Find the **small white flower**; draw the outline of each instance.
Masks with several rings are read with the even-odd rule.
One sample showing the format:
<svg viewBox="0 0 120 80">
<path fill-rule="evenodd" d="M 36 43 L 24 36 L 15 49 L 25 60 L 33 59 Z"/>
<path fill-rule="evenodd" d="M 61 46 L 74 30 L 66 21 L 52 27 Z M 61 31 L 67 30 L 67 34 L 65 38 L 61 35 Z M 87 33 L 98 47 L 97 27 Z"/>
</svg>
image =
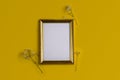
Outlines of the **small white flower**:
<svg viewBox="0 0 120 80">
<path fill-rule="evenodd" d="M 65 10 L 67 13 L 69 15 L 73 17 L 74 17 L 73 13 L 72 12 L 72 8 L 70 6 L 66 6 L 65 9 Z"/>
<path fill-rule="evenodd" d="M 30 54 L 31 50 L 29 49 L 25 49 L 23 53 L 23 57 L 26 59 L 29 59 L 30 58 Z"/>
<path fill-rule="evenodd" d="M 66 6 L 65 9 L 68 13 L 69 12 L 71 11 L 71 7 L 70 6 Z"/>
</svg>

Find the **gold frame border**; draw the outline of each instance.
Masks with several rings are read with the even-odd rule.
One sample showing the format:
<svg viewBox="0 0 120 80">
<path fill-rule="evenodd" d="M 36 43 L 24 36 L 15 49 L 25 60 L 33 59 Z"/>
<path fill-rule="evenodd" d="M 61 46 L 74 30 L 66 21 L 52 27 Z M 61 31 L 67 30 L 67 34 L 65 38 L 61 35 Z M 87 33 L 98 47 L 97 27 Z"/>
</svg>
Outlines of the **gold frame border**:
<svg viewBox="0 0 120 80">
<path fill-rule="evenodd" d="M 40 48 L 39 59 L 39 63 L 42 64 L 74 64 L 74 30 L 73 23 L 73 19 L 68 19 L 60 20 L 46 19 L 40 19 L 39 22 L 39 32 L 40 36 L 39 34 L 40 39 L 39 42 L 40 42 L 39 46 L 40 44 Z M 44 48 L 43 43 L 44 40 L 43 39 L 44 36 L 43 31 L 43 25 L 44 21 L 46 23 L 48 23 L 46 22 L 51 23 L 49 22 L 54 23 L 60 22 L 59 23 L 69 22 L 70 24 L 70 60 L 66 60 L 54 61 L 44 61 L 43 56 L 44 55 L 43 48 Z"/>
</svg>

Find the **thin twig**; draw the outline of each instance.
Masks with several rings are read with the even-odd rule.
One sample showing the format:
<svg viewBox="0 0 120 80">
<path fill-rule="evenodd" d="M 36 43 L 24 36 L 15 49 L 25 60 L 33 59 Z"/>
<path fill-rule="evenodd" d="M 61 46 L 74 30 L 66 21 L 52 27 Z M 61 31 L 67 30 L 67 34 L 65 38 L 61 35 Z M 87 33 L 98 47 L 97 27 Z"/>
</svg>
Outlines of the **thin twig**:
<svg viewBox="0 0 120 80">
<path fill-rule="evenodd" d="M 41 69 L 37 63 L 37 61 L 36 63 L 30 55 L 31 62 L 32 61 L 34 63 L 41 72 L 42 73 L 43 73 L 42 69 Z"/>
<path fill-rule="evenodd" d="M 76 52 L 76 60 L 75 71 L 77 71 L 78 63 L 78 59 L 80 52 Z"/>
</svg>

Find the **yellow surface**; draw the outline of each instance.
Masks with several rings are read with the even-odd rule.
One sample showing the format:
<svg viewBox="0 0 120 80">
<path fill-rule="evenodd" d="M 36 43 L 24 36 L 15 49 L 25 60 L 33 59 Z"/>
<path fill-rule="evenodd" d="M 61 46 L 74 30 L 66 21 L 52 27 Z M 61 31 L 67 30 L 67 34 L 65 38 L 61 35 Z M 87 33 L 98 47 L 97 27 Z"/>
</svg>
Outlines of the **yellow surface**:
<svg viewBox="0 0 120 80">
<path fill-rule="evenodd" d="M 120 80 L 120 1 L 118 0 L 7 0 L 1 0 L 0 3 L 0 80 Z M 81 53 L 78 58 L 77 72 L 76 70 L 75 72 L 75 65 L 44 65 L 40 67 L 44 70 L 44 74 L 41 74 L 40 72 L 32 62 L 23 59 L 19 57 L 19 55 L 25 48 L 29 48 L 36 52 L 38 51 L 38 20 L 42 18 L 43 19 L 63 19 L 64 12 L 63 8 L 67 5 L 68 5 L 72 6 L 74 14 L 76 17 L 79 23 L 80 27 L 75 26 L 75 51 L 80 51 Z M 68 19 L 71 16 L 67 16 Z"/>
</svg>

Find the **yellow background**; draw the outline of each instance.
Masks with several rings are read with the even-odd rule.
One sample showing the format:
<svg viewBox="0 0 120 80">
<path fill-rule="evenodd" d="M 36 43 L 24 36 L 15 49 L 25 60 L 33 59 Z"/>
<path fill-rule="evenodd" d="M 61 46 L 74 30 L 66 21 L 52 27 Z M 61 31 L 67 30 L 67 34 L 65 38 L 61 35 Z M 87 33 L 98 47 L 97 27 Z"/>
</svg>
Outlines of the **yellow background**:
<svg viewBox="0 0 120 80">
<path fill-rule="evenodd" d="M 120 80 L 120 1 L 118 0 L 7 0 L 1 0 L 0 3 L 0 80 Z M 75 31 L 75 51 L 79 51 L 81 52 L 78 58 L 77 72 L 75 69 L 76 62 L 75 60 L 75 65 L 42 65 L 41 67 L 44 72 L 42 75 L 35 65 L 31 62 L 27 60 L 22 59 L 19 55 L 25 48 L 29 48 L 36 52 L 38 51 L 38 20 L 41 19 L 63 19 L 64 13 L 64 7 L 69 4 L 72 8 L 75 16 L 78 21 L 79 25 L 79 27 L 75 25 L 74 27 Z M 72 18 L 69 16 L 65 17 L 68 18 Z"/>
</svg>

